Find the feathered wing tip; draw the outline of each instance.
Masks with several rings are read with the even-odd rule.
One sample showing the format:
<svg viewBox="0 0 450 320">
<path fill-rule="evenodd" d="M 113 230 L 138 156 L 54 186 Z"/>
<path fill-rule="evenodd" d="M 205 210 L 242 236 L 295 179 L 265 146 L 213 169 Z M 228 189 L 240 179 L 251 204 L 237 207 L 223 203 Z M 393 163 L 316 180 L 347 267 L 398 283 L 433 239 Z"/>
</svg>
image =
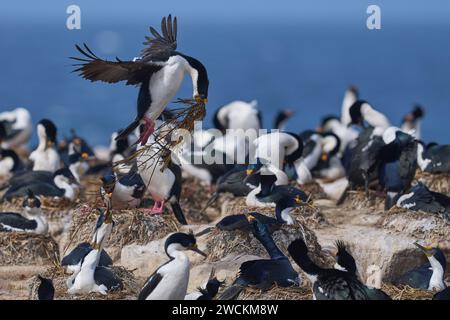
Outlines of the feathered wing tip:
<svg viewBox="0 0 450 320">
<path fill-rule="evenodd" d="M 300 257 L 302 257 L 308 254 L 308 249 L 305 242 L 302 238 L 299 238 L 295 240 L 288 246 L 288 251 L 291 256 L 293 257 L 294 261 L 298 260 L 295 258 Z"/>
<path fill-rule="evenodd" d="M 347 247 L 345 242 L 341 240 L 337 240 L 335 243 L 335 245 L 338 250 L 338 254 L 342 253 L 347 251 L 346 247 Z"/>
<path fill-rule="evenodd" d="M 155 42 L 162 41 L 166 41 L 170 43 L 176 43 L 177 33 L 177 17 L 174 18 L 172 23 L 172 17 L 170 13 L 167 18 L 163 16 L 161 23 L 161 29 L 162 35 L 155 29 L 151 26 L 149 29 L 154 38 L 145 35 L 146 42 L 145 40 L 144 45 L 150 45 Z"/>
</svg>

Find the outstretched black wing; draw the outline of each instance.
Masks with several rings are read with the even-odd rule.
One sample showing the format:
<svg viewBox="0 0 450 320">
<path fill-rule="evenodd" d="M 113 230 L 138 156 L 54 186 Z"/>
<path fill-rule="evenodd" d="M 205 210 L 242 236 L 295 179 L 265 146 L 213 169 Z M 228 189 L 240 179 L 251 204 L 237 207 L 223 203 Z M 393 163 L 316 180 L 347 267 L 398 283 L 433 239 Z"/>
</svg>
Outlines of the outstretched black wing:
<svg viewBox="0 0 450 320">
<path fill-rule="evenodd" d="M 177 19 L 175 16 L 172 24 L 172 18 L 170 14 L 167 18 L 163 17 L 161 24 L 161 29 L 162 35 L 156 31 L 153 27 L 150 27 L 150 31 L 153 37 L 145 36 L 146 40 L 143 44 L 149 46 L 141 51 L 143 60 L 147 61 L 150 60 L 156 61 L 161 60 L 167 60 L 168 58 L 177 47 L 177 42 L 176 38 L 177 34 Z"/>
<path fill-rule="evenodd" d="M 103 60 L 96 55 L 84 44 L 84 49 L 77 45 L 76 46 L 77 50 L 84 56 L 81 58 L 75 57 L 71 57 L 71 59 L 81 62 L 73 65 L 77 67 L 74 71 L 84 78 L 93 82 L 96 81 L 101 81 L 109 83 L 116 83 L 125 80 L 127 85 L 136 85 L 141 83 L 148 79 L 151 74 L 161 69 L 162 67 L 149 61 L 138 60 L 134 61 L 123 61 L 117 58 L 116 61 Z"/>
</svg>

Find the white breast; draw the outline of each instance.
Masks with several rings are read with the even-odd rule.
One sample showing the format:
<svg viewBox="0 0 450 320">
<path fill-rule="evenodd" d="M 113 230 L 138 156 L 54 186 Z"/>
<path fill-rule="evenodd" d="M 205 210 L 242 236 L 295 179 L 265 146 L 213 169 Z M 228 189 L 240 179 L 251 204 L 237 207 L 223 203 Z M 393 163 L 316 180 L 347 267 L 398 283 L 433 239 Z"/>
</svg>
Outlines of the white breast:
<svg viewBox="0 0 450 320">
<path fill-rule="evenodd" d="M 189 261 L 186 255 L 180 253 L 176 258 L 159 269 L 158 273 L 164 277 L 153 291 L 145 300 L 183 300 L 186 295 L 189 278 Z"/>
<path fill-rule="evenodd" d="M 183 80 L 186 70 L 187 61 L 183 58 L 179 56 L 174 56 L 169 58 L 165 64 L 164 62 L 164 67 L 157 72 L 153 74 L 150 80 L 149 87 L 152 102 L 148 112 L 146 115 L 154 120 L 156 120 L 170 101 L 172 100 L 179 88 Z"/>
<path fill-rule="evenodd" d="M 154 157 L 154 151 L 150 150 L 147 150 L 140 155 L 137 160 L 138 171 L 142 178 L 147 189 L 152 195 L 156 201 L 167 200 L 170 194 L 170 192 L 175 181 L 175 176 L 172 171 L 166 168 L 162 171 L 163 165 L 162 161 L 159 159 L 159 155 Z"/>
<path fill-rule="evenodd" d="M 5 177 L 9 176 L 12 169 L 14 165 L 14 162 L 12 158 L 8 157 L 4 158 L 5 159 L 0 160 L 0 177 Z"/>
<path fill-rule="evenodd" d="M 30 154 L 30 160 L 33 161 L 33 170 L 36 171 L 38 170 L 54 172 L 60 168 L 60 156 L 54 148 L 49 148 L 46 150 L 41 150 L 38 148 Z"/>
</svg>

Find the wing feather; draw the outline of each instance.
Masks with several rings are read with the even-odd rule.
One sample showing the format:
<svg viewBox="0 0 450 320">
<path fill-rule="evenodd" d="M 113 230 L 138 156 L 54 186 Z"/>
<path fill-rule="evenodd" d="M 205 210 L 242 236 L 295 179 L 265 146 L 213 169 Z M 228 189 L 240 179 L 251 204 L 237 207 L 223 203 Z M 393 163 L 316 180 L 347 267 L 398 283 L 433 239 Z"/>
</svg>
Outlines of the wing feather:
<svg viewBox="0 0 450 320">
<path fill-rule="evenodd" d="M 76 48 L 84 57 L 71 57 L 71 59 L 82 62 L 72 65 L 78 67 L 71 72 L 77 73 L 84 78 L 93 82 L 96 81 L 101 81 L 109 83 L 114 83 L 122 81 L 126 81 L 126 85 L 136 85 L 142 83 L 149 77 L 151 73 L 158 71 L 161 67 L 148 61 L 123 61 L 116 57 L 116 61 L 110 61 L 101 59 L 84 43 L 84 49 L 77 45 L 75 45 Z"/>
<path fill-rule="evenodd" d="M 152 61 L 164 60 L 168 58 L 177 47 L 176 37 L 177 31 L 177 21 L 176 16 L 172 22 L 171 14 L 167 18 L 163 16 L 161 23 L 161 34 L 152 27 L 149 28 L 150 32 L 153 37 L 145 36 L 146 42 L 145 40 L 144 45 L 149 45 L 142 52 L 142 56 L 144 61 L 154 60 Z"/>
</svg>

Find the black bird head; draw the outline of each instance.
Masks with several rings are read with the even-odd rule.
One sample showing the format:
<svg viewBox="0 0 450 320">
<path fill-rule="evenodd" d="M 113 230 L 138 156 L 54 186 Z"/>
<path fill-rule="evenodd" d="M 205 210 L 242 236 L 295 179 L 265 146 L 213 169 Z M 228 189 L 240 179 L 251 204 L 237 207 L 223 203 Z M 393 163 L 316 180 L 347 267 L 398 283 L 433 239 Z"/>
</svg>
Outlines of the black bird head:
<svg viewBox="0 0 450 320">
<path fill-rule="evenodd" d="M 38 299 L 41 300 L 54 300 L 54 295 L 55 291 L 53 283 L 51 279 L 48 279 L 38 275 L 38 280 L 39 278 L 40 282 L 38 289 Z"/>
<path fill-rule="evenodd" d="M 442 267 L 442 268 L 445 273 L 446 267 L 446 260 L 445 256 L 442 251 L 439 248 L 430 246 L 423 246 L 416 242 L 413 244 L 420 249 L 427 257 L 429 259 L 434 258 L 439 262 Z"/>
<path fill-rule="evenodd" d="M 77 180 L 76 179 L 70 170 L 71 169 L 65 168 L 61 168 L 54 172 L 53 177 L 55 178 L 59 176 L 64 177 L 70 185 L 71 184 L 78 184 Z"/>
<path fill-rule="evenodd" d="M 50 120 L 46 119 L 42 119 L 38 124 L 38 129 L 40 125 L 41 126 L 42 126 L 44 130 L 46 142 L 46 148 L 50 147 L 56 144 L 57 129 L 54 123 Z"/>
<path fill-rule="evenodd" d="M 23 207 L 26 208 L 39 208 L 41 207 L 41 203 L 38 197 L 36 197 L 31 189 L 28 189 L 27 191 L 27 195 L 24 200 L 22 204 Z"/>
<path fill-rule="evenodd" d="M 274 127 L 274 128 L 278 129 L 282 129 L 281 127 L 285 121 L 286 121 L 294 115 L 294 111 L 292 110 L 282 110 L 278 112 L 275 118 Z"/>
<path fill-rule="evenodd" d="M 198 288 L 199 292 L 203 295 L 197 300 L 211 300 L 215 297 L 218 292 L 220 287 L 224 284 L 224 281 L 219 281 L 215 275 L 215 270 L 216 269 L 212 268 L 209 278 L 209 279 L 206 285 L 205 289 L 201 288 Z"/>
<path fill-rule="evenodd" d="M 323 149 L 321 159 L 323 161 L 327 161 L 333 156 L 337 154 L 340 148 L 341 144 L 341 139 L 335 134 L 331 132 L 327 132 L 323 133 L 320 134 L 323 138 Z"/>
<path fill-rule="evenodd" d="M 364 124 L 364 119 L 361 110 L 362 105 L 368 102 L 364 101 L 365 100 L 357 100 L 350 108 L 349 110 L 351 119 L 351 121 L 350 125 L 354 124 L 362 127 Z"/>
<path fill-rule="evenodd" d="M 112 173 L 108 173 L 101 178 L 102 184 L 105 194 L 112 194 L 116 184 L 117 179 L 115 175 Z"/>
<path fill-rule="evenodd" d="M 198 60 L 192 57 L 181 55 L 185 58 L 188 63 L 190 67 L 190 73 L 192 78 L 197 80 L 194 86 L 194 98 L 197 103 L 205 104 L 207 103 L 208 95 L 209 81 L 207 71 L 204 65 Z"/>
<path fill-rule="evenodd" d="M 414 122 L 424 117 L 425 113 L 423 107 L 420 105 L 415 105 L 412 111 L 405 115 L 402 122 L 404 123 L 407 122 Z"/>
<path fill-rule="evenodd" d="M 358 89 L 355 85 L 351 85 L 348 87 L 348 91 L 354 94 L 357 99 L 359 97 L 359 93 Z"/>
<path fill-rule="evenodd" d="M 173 247 L 176 250 L 190 250 L 195 252 L 205 257 L 208 256 L 198 248 L 194 234 L 192 232 L 186 233 L 177 232 L 171 235 L 166 239 L 165 246 L 165 251 L 168 256 L 172 258 L 169 253 L 169 247 Z"/>
<path fill-rule="evenodd" d="M 263 166 L 261 159 L 257 158 L 256 159 L 256 163 L 251 163 L 247 166 L 246 175 L 249 176 L 253 174 L 258 173 Z"/>
<path fill-rule="evenodd" d="M 340 122 L 340 118 L 338 116 L 334 115 L 326 115 L 328 116 L 324 116 L 321 120 L 321 123 L 319 128 L 318 131 L 321 132 L 328 132 L 328 124 L 332 121 L 336 121 Z M 313 131 L 312 131 L 313 133 L 315 132 Z"/>
<path fill-rule="evenodd" d="M 337 252 L 336 256 L 337 264 L 340 268 L 338 269 L 344 269 L 351 274 L 356 274 L 357 270 L 356 264 L 355 260 L 351 254 L 347 251 L 345 243 L 341 241 L 336 241 Z"/>
</svg>

